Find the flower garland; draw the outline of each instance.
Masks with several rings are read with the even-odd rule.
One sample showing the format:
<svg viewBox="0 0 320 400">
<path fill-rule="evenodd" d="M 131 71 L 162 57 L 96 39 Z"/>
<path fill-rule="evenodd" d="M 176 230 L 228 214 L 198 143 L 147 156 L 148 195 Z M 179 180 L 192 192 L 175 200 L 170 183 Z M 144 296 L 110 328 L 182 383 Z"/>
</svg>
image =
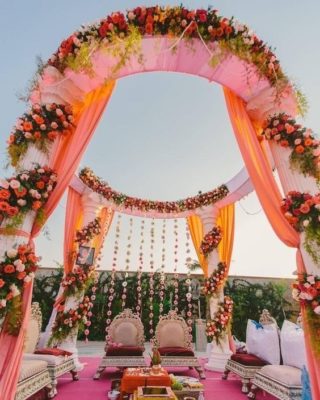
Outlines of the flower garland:
<svg viewBox="0 0 320 400">
<path fill-rule="evenodd" d="M 44 206 L 56 185 L 57 177 L 53 170 L 46 166 L 42 167 L 38 166 L 33 169 L 28 171 L 24 171 L 15 176 L 8 179 L 0 179 L 0 215 L 4 218 L 8 218 L 12 220 L 7 225 L 8 228 L 18 226 L 22 221 L 23 214 L 24 214 L 31 210 L 38 211 Z"/>
<path fill-rule="evenodd" d="M 272 50 L 245 25 L 239 23 L 233 18 L 229 19 L 218 15 L 217 10 L 210 8 L 206 9 L 189 10 L 181 5 L 173 7 L 138 7 L 128 11 L 126 16 L 120 12 L 115 12 L 96 23 L 83 27 L 64 40 L 47 64 L 55 66 L 62 73 L 66 67 L 79 68 L 79 63 L 83 68 L 91 66 L 89 59 L 91 49 L 96 49 L 100 45 L 107 45 L 121 39 L 129 38 L 133 31 L 137 31 L 140 36 L 162 36 L 194 38 L 200 38 L 207 43 L 219 43 L 221 48 L 229 51 L 246 61 L 254 64 L 261 75 L 267 78 L 274 85 L 282 81 L 288 81 L 281 68 L 278 60 Z"/>
<path fill-rule="evenodd" d="M 36 145 L 40 150 L 47 151 L 48 149 L 48 144 L 56 139 L 58 135 L 68 135 L 73 127 L 74 118 L 71 106 L 53 103 L 44 105 L 34 104 L 29 112 L 26 113 L 18 119 L 15 126 L 12 131 L 8 140 L 8 153 L 11 160 L 11 165 L 16 167 L 20 159 L 26 152 L 29 144 L 32 143 Z"/>
<path fill-rule="evenodd" d="M 127 247 L 125 263 L 126 264 L 125 269 L 124 280 L 122 283 L 122 297 L 121 295 L 122 301 L 121 305 L 122 307 L 122 311 L 123 311 L 126 305 L 127 295 L 127 284 L 128 273 L 130 266 L 131 245 L 132 231 L 133 223 L 133 219 L 134 218 L 130 217 L 129 222 L 129 233 L 127 239 Z"/>
<path fill-rule="evenodd" d="M 139 254 L 138 265 L 137 282 L 137 286 L 136 291 L 137 289 L 137 295 L 136 312 L 140 317 L 142 312 L 141 308 L 142 302 L 141 298 L 142 296 L 142 282 L 141 280 L 143 268 L 143 256 L 144 236 L 145 222 L 142 218 L 140 226 L 140 237 Z"/>
<path fill-rule="evenodd" d="M 191 272 L 189 267 L 186 281 L 187 291 L 186 295 L 187 305 L 186 316 L 187 314 L 187 322 L 189 334 L 192 336 L 192 326 L 193 322 L 192 317 L 192 298 L 191 277 Z M 190 235 L 189 226 L 187 220 L 185 220 L 185 225 L 186 241 L 185 248 L 186 246 L 185 252 L 186 250 L 186 266 L 189 266 L 192 261 L 190 257 Z"/>
<path fill-rule="evenodd" d="M 91 241 L 94 237 L 99 235 L 101 232 L 101 219 L 100 217 L 96 217 L 95 219 L 86 225 L 86 226 L 79 230 L 77 230 L 76 235 L 75 242 L 80 244 L 81 245 Z"/>
<path fill-rule="evenodd" d="M 315 138 L 311 129 L 304 128 L 288 115 L 282 113 L 271 117 L 267 120 L 262 133 L 268 140 L 273 140 L 283 147 L 290 147 L 292 150 L 290 157 L 291 166 L 298 169 L 305 175 L 310 175 L 318 179 L 320 178 L 320 172 L 319 168 L 320 164 L 320 152 L 319 141 Z"/>
<path fill-rule="evenodd" d="M 162 315 L 164 310 L 164 301 L 165 281 L 165 270 L 166 250 L 166 219 L 162 219 L 162 230 L 161 239 L 162 243 L 161 260 L 161 267 L 159 281 L 159 315 Z"/>
<path fill-rule="evenodd" d="M 315 276 L 310 274 L 305 274 L 302 278 L 295 282 L 292 286 L 293 287 L 292 294 L 293 299 L 300 302 L 301 304 L 310 306 L 316 315 L 320 316 L 320 277 Z"/>
<path fill-rule="evenodd" d="M 173 281 L 174 289 L 174 295 L 173 300 L 174 310 L 178 313 L 179 311 L 179 307 L 178 309 L 179 303 L 179 276 L 177 272 L 178 264 L 178 223 L 177 219 L 174 219 L 174 233 L 173 231 L 174 237 L 174 283 Z"/>
<path fill-rule="evenodd" d="M 153 309 L 154 295 L 154 245 L 155 239 L 154 241 L 155 231 L 155 223 L 154 219 L 151 220 L 150 233 L 150 263 L 149 284 L 149 329 L 150 337 L 152 337 L 154 332 L 154 323 L 153 319 L 154 315 Z"/>
<path fill-rule="evenodd" d="M 232 316 L 233 306 L 233 302 L 231 298 L 225 295 L 223 302 L 219 303 L 217 312 L 216 312 L 213 320 L 207 321 L 206 326 L 206 333 L 209 342 L 215 340 L 218 345 L 220 340 L 224 337 L 229 326 L 231 322 Z"/>
<path fill-rule="evenodd" d="M 226 274 L 227 268 L 227 267 L 226 263 L 222 262 L 220 262 L 217 267 L 213 272 L 210 277 L 205 280 L 204 285 L 204 294 L 208 296 L 215 294 L 218 288 L 220 288 L 225 282 L 227 278 Z"/>
<path fill-rule="evenodd" d="M 161 213 L 177 213 L 195 209 L 215 203 L 225 197 L 229 192 L 228 188 L 224 185 L 222 185 L 216 189 L 206 193 L 201 193 L 196 196 L 174 202 L 168 202 L 145 200 L 128 196 L 122 193 L 113 190 L 110 186 L 95 175 L 92 170 L 88 168 L 85 168 L 81 170 L 79 177 L 89 188 L 105 197 L 108 201 L 113 203 L 118 206 L 122 206 L 131 210 L 135 209 L 143 212 L 154 211 Z"/>
<path fill-rule="evenodd" d="M 16 248 L 12 248 L 6 251 L 0 263 L 0 318 L 7 314 L 8 317 L 6 325 L 6 329 L 10 334 L 14 335 L 18 334 L 21 325 L 22 311 L 22 295 L 25 284 L 29 283 L 34 278 L 35 272 L 39 267 L 38 263 L 39 259 L 29 245 L 21 244 Z"/>
<path fill-rule="evenodd" d="M 200 250 L 202 254 L 206 257 L 208 257 L 211 252 L 217 247 L 220 242 L 222 238 L 222 229 L 218 226 L 216 226 L 206 234 L 203 239 L 200 246 Z"/>
<path fill-rule="evenodd" d="M 319 251 L 320 247 L 320 193 L 313 196 L 308 193 L 303 193 L 295 191 L 292 191 L 288 193 L 286 198 L 282 200 L 281 209 L 285 217 L 297 232 L 305 232 L 306 236 L 304 245 L 307 251 L 311 256 L 314 262 L 317 263 L 320 261 Z"/>
</svg>

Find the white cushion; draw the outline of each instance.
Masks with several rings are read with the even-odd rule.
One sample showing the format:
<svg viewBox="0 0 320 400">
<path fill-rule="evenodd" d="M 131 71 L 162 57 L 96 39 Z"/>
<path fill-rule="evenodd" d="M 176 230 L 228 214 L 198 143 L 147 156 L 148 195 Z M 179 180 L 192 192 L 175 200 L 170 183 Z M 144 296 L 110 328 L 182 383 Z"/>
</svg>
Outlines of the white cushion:
<svg viewBox="0 0 320 400">
<path fill-rule="evenodd" d="M 263 325 L 249 319 L 247 325 L 246 340 L 246 344 L 248 353 L 253 354 L 262 359 L 268 363 L 278 365 L 280 364 L 280 349 L 278 329 L 277 325 L 273 324 Z"/>
<path fill-rule="evenodd" d="M 297 368 L 289 366 L 283 365 L 267 365 L 262 368 L 258 373 L 270 378 L 287 386 L 301 386 L 301 370 Z"/>
<path fill-rule="evenodd" d="M 138 331 L 135 325 L 132 323 L 128 321 L 124 321 L 117 326 L 114 331 L 114 336 L 113 338 L 114 342 L 119 343 L 126 346 L 137 346 L 138 339 Z"/>
<path fill-rule="evenodd" d="M 41 354 L 31 354 L 25 353 L 23 356 L 23 360 L 37 360 L 46 361 L 48 364 L 48 366 L 56 366 L 61 364 L 67 360 L 71 359 L 69 358 L 71 357 L 57 356 Z"/>
<path fill-rule="evenodd" d="M 285 320 L 282 327 L 280 335 L 281 350 L 283 362 L 284 365 L 286 365 L 302 369 L 303 366 L 307 364 L 306 357 L 306 352 L 304 338 L 304 333 L 303 329 L 294 323 L 289 321 Z"/>
<path fill-rule="evenodd" d="M 22 360 L 21 368 L 20 371 L 19 382 L 28 378 L 47 369 L 47 362 L 38 360 Z"/>
<path fill-rule="evenodd" d="M 160 347 L 184 347 L 185 345 L 184 341 L 185 339 L 185 334 L 183 328 L 180 323 L 179 321 L 169 321 L 164 324 L 161 327 L 159 334 L 159 341 Z"/>
<path fill-rule="evenodd" d="M 28 353 L 32 353 L 35 351 L 40 334 L 39 325 L 38 321 L 34 318 L 31 317 L 28 323 L 25 340 L 24 345 L 24 352 Z"/>
</svg>

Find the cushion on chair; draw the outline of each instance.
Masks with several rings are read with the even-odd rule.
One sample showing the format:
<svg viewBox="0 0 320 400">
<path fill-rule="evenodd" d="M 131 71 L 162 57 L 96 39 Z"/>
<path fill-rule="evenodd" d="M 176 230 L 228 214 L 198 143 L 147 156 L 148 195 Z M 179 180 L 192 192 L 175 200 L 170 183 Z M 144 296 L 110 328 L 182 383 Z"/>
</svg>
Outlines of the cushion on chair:
<svg viewBox="0 0 320 400">
<path fill-rule="evenodd" d="M 306 352 L 304 338 L 304 333 L 303 329 L 294 323 L 289 321 L 285 320 L 282 327 L 280 335 L 281 349 L 283 364 L 302 369 L 303 366 L 307 364 L 306 357 Z"/>
<path fill-rule="evenodd" d="M 194 356 L 194 352 L 190 349 L 182 347 L 160 347 L 158 350 L 160 354 L 160 355 L 165 356 Z"/>
<path fill-rule="evenodd" d="M 301 370 L 297 368 L 289 366 L 283 365 L 267 365 L 262 368 L 259 373 L 276 381 L 280 382 L 285 385 L 290 386 L 301 386 Z"/>
<path fill-rule="evenodd" d="M 266 365 L 266 362 L 253 354 L 240 353 L 236 353 L 236 354 L 231 355 L 231 360 L 232 360 L 246 366 L 262 366 Z"/>
<path fill-rule="evenodd" d="M 113 340 L 114 342 L 121 343 L 125 346 L 137 346 L 138 331 L 136 326 L 132 323 L 128 321 L 124 321 L 115 328 Z"/>
<path fill-rule="evenodd" d="M 133 346 L 114 346 L 110 345 L 112 346 L 108 346 L 106 352 L 106 356 L 142 356 L 144 349 L 143 347 Z"/>
<path fill-rule="evenodd" d="M 60 365 L 71 358 L 67 358 L 63 356 L 56 356 L 44 354 L 35 354 L 25 353 L 23 356 L 23 360 L 37 360 L 46 361 L 48 364 L 48 366 L 52 367 Z"/>
<path fill-rule="evenodd" d="M 159 336 L 160 347 L 182 347 L 184 344 L 185 337 L 185 333 L 181 325 L 178 321 L 168 321 L 162 326 L 160 331 Z"/>
<path fill-rule="evenodd" d="M 42 354 L 56 356 L 70 356 L 73 354 L 70 352 L 62 349 L 56 348 L 41 348 L 43 349 L 38 349 L 34 351 L 34 354 Z"/>
<path fill-rule="evenodd" d="M 22 381 L 30 377 L 47 369 L 47 362 L 38 360 L 23 360 L 21 364 L 20 374 L 18 382 Z"/>
<path fill-rule="evenodd" d="M 37 343 L 38 343 L 40 332 L 39 328 L 39 324 L 37 320 L 33 318 L 30 318 L 27 329 L 24 344 L 24 352 L 28 353 L 32 353 L 35 351 Z"/>
</svg>

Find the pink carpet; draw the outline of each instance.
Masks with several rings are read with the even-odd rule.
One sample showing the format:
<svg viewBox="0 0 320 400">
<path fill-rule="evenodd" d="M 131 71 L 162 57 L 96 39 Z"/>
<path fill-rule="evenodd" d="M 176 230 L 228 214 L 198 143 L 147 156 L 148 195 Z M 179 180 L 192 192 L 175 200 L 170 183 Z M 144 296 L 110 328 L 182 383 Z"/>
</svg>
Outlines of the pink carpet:
<svg viewBox="0 0 320 400">
<path fill-rule="evenodd" d="M 100 362 L 100 357 L 83 357 L 80 361 L 86 364 L 84 370 L 79 373 L 81 379 L 77 382 L 73 382 L 70 374 L 65 374 L 59 378 L 58 389 L 58 394 L 55 400 L 107 400 L 107 393 L 110 389 L 112 379 L 118 379 L 122 376 L 114 369 L 106 369 L 99 381 L 94 381 L 92 378 Z M 221 380 L 221 373 L 206 371 L 206 379 L 202 381 L 205 388 L 205 399 L 224 400 L 246 400 L 247 398 L 241 391 L 241 381 L 234 375 L 230 373 L 228 381 Z M 186 369 L 179 369 L 175 368 L 169 371 L 179 375 L 188 375 L 197 377 L 197 372 Z M 274 397 L 260 392 L 257 395 L 257 400 L 274 400 Z"/>
</svg>

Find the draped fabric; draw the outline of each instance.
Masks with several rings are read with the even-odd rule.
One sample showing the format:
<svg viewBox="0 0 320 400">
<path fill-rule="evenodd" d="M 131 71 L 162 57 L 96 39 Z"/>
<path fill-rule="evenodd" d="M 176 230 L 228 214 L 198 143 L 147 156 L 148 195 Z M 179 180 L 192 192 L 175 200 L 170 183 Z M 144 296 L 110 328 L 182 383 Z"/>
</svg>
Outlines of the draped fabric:
<svg viewBox="0 0 320 400">
<path fill-rule="evenodd" d="M 205 256 L 201 253 L 200 248 L 201 242 L 204 236 L 204 231 L 202 222 L 200 218 L 196 215 L 194 215 L 187 217 L 187 218 L 189 229 L 196 253 L 201 267 L 206 278 L 208 275 L 208 262 Z"/>
<path fill-rule="evenodd" d="M 217 221 L 217 225 L 221 227 L 223 232 L 221 241 L 218 247 L 219 256 L 220 260 L 227 264 L 227 271 L 229 271 L 231 260 L 233 247 L 234 237 L 234 232 L 235 212 L 234 214 L 235 208 L 233 203 L 224 207 L 219 210 L 219 215 Z"/>
<path fill-rule="evenodd" d="M 59 142 L 55 156 L 50 165 L 56 172 L 58 176 L 57 184 L 44 208 L 44 212 L 46 219 L 50 216 L 59 202 L 71 179 L 76 170 L 83 155 L 91 139 L 114 89 L 115 82 L 111 81 L 103 87 L 96 89 L 88 94 L 84 102 L 75 112 L 78 114 L 75 131 Z M 32 229 L 31 236 L 36 237 L 45 221 L 42 221 L 42 224 L 35 224 Z"/>
<path fill-rule="evenodd" d="M 33 285 L 31 281 L 25 288 L 23 294 L 23 307 L 22 305 L 23 319 L 22 324 L 18 336 L 13 336 L 6 334 L 4 328 L 0 335 L 1 350 L 0 355 L 0 398 L 4 400 L 14 400 L 16 391 L 16 388 L 20 373 L 20 368 L 24 344 L 28 322 L 30 317 L 32 293 Z"/>
<path fill-rule="evenodd" d="M 281 196 L 271 170 L 270 165 L 263 153 L 257 137 L 257 133 L 250 120 L 243 101 L 227 88 L 224 88 L 225 99 L 235 135 L 247 169 L 256 191 L 257 195 L 270 223 L 278 237 L 288 246 L 297 248 L 297 264 L 299 273 L 305 272 L 305 268 L 299 247 L 300 241 L 299 235 L 290 225 L 283 216 L 280 208 Z M 308 368 L 312 384 L 313 399 L 320 399 L 320 365 L 311 347 L 311 335 L 304 309 L 303 312 L 306 348 L 308 364 Z"/>
<path fill-rule="evenodd" d="M 107 235 L 113 219 L 114 213 L 115 212 L 111 209 L 107 208 L 103 208 L 100 212 L 99 216 L 101 220 L 101 229 L 102 227 L 100 234 L 96 236 L 93 242 L 93 246 L 95 249 L 95 255 L 98 255 L 104 242 L 106 235 Z"/>
<path fill-rule="evenodd" d="M 83 210 L 81 202 L 81 194 L 69 187 L 68 192 L 68 196 L 67 200 L 65 221 L 64 240 L 64 273 L 67 274 L 72 271 L 76 256 L 76 250 L 75 235 L 77 230 L 80 229 L 83 216 Z"/>
</svg>

